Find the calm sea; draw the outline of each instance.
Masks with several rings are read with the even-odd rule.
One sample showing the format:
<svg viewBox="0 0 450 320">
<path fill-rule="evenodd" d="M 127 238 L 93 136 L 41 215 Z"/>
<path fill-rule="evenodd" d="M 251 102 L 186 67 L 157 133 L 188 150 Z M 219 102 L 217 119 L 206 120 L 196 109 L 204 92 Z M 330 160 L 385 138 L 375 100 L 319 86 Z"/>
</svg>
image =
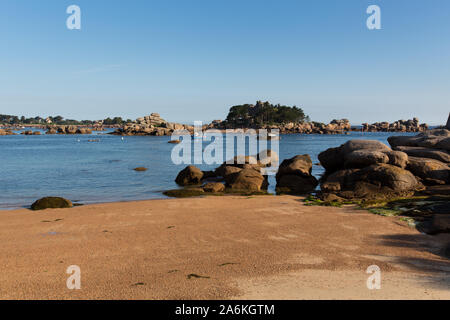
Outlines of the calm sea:
<svg viewBox="0 0 450 320">
<path fill-rule="evenodd" d="M 171 160 L 171 151 L 174 145 L 168 143 L 170 137 L 124 137 L 101 134 L 83 135 L 0 136 L 0 209 L 9 209 L 30 206 L 35 200 L 45 196 L 61 196 L 79 203 L 90 203 L 165 198 L 162 191 L 177 188 L 174 180 L 177 174 L 186 165 L 174 165 Z M 335 147 L 351 139 L 372 139 L 387 143 L 387 138 L 393 133 L 360 133 L 354 132 L 349 135 L 282 135 L 280 142 L 280 161 L 298 154 L 309 154 L 315 163 L 320 152 L 330 147 Z M 314 164 L 313 174 L 317 176 L 323 173 L 323 168 Z M 145 172 L 135 172 L 133 168 L 143 166 L 149 169 Z M 275 183 L 274 178 L 270 177 L 270 191 L 274 191 Z M 218 166 L 201 165 L 204 171 Z M 93 139 L 98 139 L 98 142 L 89 142 Z"/>
</svg>

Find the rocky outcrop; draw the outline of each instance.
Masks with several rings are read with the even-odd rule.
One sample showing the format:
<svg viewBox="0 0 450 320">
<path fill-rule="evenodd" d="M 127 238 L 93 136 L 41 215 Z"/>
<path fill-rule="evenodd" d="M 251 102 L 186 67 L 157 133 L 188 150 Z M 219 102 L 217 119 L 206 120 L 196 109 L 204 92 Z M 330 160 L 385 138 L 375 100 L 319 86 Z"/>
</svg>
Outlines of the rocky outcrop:
<svg viewBox="0 0 450 320">
<path fill-rule="evenodd" d="M 230 176 L 227 182 L 227 184 L 232 191 L 237 192 L 243 191 L 246 192 L 256 192 L 267 189 L 268 185 L 267 181 L 267 177 L 265 177 L 258 171 L 252 168 L 245 168 L 240 171 Z"/>
<path fill-rule="evenodd" d="M 444 129 L 435 129 L 413 136 L 392 136 L 387 139 L 392 148 L 397 149 L 400 147 L 413 147 L 431 149 L 450 151 L 450 130 Z"/>
<path fill-rule="evenodd" d="M 151 115 L 139 118 L 135 122 L 129 123 L 117 129 L 110 134 L 116 135 L 129 136 L 165 136 L 170 135 L 176 131 L 186 130 L 192 134 L 195 127 L 176 123 L 171 123 L 161 118 L 158 113 L 152 113 Z"/>
<path fill-rule="evenodd" d="M 389 147 L 378 141 L 368 140 L 351 140 L 336 148 L 331 148 L 319 154 L 319 160 L 326 170 L 326 175 L 322 178 L 321 191 L 325 197 L 332 193 L 342 198 L 349 199 L 368 199 L 387 198 L 410 195 L 423 187 L 419 180 L 409 171 L 405 169 L 408 163 L 408 155 L 399 151 L 393 151 Z"/>
<path fill-rule="evenodd" d="M 268 187 L 268 178 L 265 174 L 264 168 L 268 167 L 278 161 L 278 155 L 273 151 L 267 150 L 255 156 L 237 156 L 230 160 L 225 162 L 213 171 L 202 171 L 198 168 L 191 165 L 182 170 L 178 175 L 175 181 L 181 186 L 198 185 L 198 189 L 208 193 L 223 193 L 223 192 L 244 194 L 265 193 Z M 192 193 L 192 187 L 189 187 L 188 195 Z M 170 192 L 173 194 L 180 194 L 177 192 Z M 180 192 L 184 195 L 186 193 Z"/>
<path fill-rule="evenodd" d="M 278 129 L 281 134 L 293 134 L 297 133 L 308 134 L 341 134 L 347 132 L 351 130 L 351 126 L 349 120 L 345 119 L 339 120 L 333 120 L 328 124 L 321 123 L 315 122 L 292 122 L 284 124 L 276 125 L 265 125 L 259 126 L 254 129 L 266 129 L 264 130 Z M 215 120 L 210 124 L 205 127 L 208 129 L 212 128 L 221 130 L 228 129 L 235 129 L 235 127 L 231 126 L 225 121 Z"/>
<path fill-rule="evenodd" d="M 399 136 L 388 137 L 388 140 L 393 149 L 401 151 L 409 155 L 408 169 L 423 180 L 425 184 L 430 185 L 449 184 L 450 170 L 450 130 L 444 129 L 435 129 L 411 137 Z"/>
<path fill-rule="evenodd" d="M 428 130 L 428 124 L 420 124 L 418 118 L 414 118 L 411 120 L 399 120 L 392 123 L 384 122 L 377 122 L 372 124 L 364 123 L 362 125 L 362 131 L 367 132 L 422 132 Z"/>
<path fill-rule="evenodd" d="M 43 210 L 49 208 L 69 208 L 73 207 L 73 205 L 71 201 L 60 197 L 46 197 L 40 199 L 36 201 L 31 205 L 31 209 L 34 210 Z"/>
<path fill-rule="evenodd" d="M 0 129 L 0 136 L 12 135 L 16 135 L 15 133 L 8 129 Z"/>
<path fill-rule="evenodd" d="M 450 183 L 450 167 L 444 163 L 434 159 L 413 157 L 409 157 L 407 169 L 415 175 L 419 177 L 427 184 L 434 185 L 441 184 L 446 184 Z"/>
<path fill-rule="evenodd" d="M 175 182 L 179 185 L 181 186 L 192 185 L 196 185 L 200 184 L 204 174 L 203 173 L 200 169 L 194 166 L 190 165 L 191 166 L 188 166 L 180 172 L 176 178 Z"/>
<path fill-rule="evenodd" d="M 399 196 L 410 196 L 416 191 L 421 189 L 422 185 L 411 172 L 396 166 L 387 164 L 375 164 L 361 169 L 346 169 L 337 171 L 327 177 L 324 181 L 321 186 L 322 193 L 334 193 L 341 198 L 350 199 L 387 199 Z"/>
<path fill-rule="evenodd" d="M 284 160 L 281 164 L 276 175 L 277 187 L 276 185 L 277 192 L 281 193 L 298 194 L 305 194 L 314 191 L 318 183 L 317 179 L 311 175 L 312 169 L 312 162 L 309 155 L 298 155 L 292 158 Z"/>
<path fill-rule="evenodd" d="M 82 127 L 71 125 L 62 125 L 58 126 L 47 126 L 47 129 L 46 134 L 70 134 L 72 135 L 77 134 L 92 134 L 92 129 L 84 127 Z"/>
<path fill-rule="evenodd" d="M 374 164 L 380 163 L 389 164 L 405 168 L 407 161 L 407 154 L 398 151 L 394 151 L 384 144 L 378 141 L 372 140 L 351 140 L 337 148 L 330 148 L 319 154 L 318 158 L 321 164 L 326 170 L 329 173 L 339 170 L 349 168 L 362 168 Z"/>
</svg>

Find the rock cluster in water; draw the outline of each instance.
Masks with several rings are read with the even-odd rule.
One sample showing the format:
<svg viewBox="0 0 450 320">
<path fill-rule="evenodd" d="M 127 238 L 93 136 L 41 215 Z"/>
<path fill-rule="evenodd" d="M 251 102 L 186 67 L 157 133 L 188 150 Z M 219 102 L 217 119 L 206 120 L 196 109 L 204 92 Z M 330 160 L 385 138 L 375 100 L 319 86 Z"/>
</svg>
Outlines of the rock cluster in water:
<svg viewBox="0 0 450 320">
<path fill-rule="evenodd" d="M 14 132 L 9 129 L 0 129 L 0 136 L 13 135 L 17 135 Z"/>
<path fill-rule="evenodd" d="M 322 180 L 321 187 L 322 196 L 325 200 L 332 194 L 336 197 L 346 199 L 365 199 L 390 198 L 398 196 L 411 196 L 416 191 L 423 189 L 423 186 L 419 179 L 406 169 L 408 162 L 408 155 L 400 151 L 394 151 L 384 144 L 378 141 L 368 140 L 351 140 L 336 148 L 330 148 L 319 154 L 319 159 L 322 166 L 327 170 Z"/>
<path fill-rule="evenodd" d="M 111 134 L 118 135 L 131 136 L 135 135 L 140 136 L 144 136 L 148 135 L 159 136 L 171 135 L 174 131 L 179 130 L 186 130 L 193 134 L 194 128 L 195 127 L 176 123 L 171 123 L 161 118 L 158 113 L 152 113 L 151 115 L 139 118 L 133 123 L 129 123 L 111 133 Z"/>
<path fill-rule="evenodd" d="M 345 119 L 339 120 L 334 120 L 327 124 L 320 123 L 314 122 L 304 122 L 296 123 L 292 122 L 280 125 L 264 125 L 257 128 L 260 129 L 264 129 L 268 130 L 273 129 L 278 129 L 281 134 L 293 134 L 297 133 L 310 134 L 341 134 L 347 132 L 351 130 L 351 126 L 349 120 Z M 210 128 L 223 130 L 226 129 L 233 129 L 224 122 L 220 120 L 215 120 L 207 126 L 208 130 Z"/>
<path fill-rule="evenodd" d="M 218 193 L 225 192 L 243 194 L 266 192 L 269 184 L 267 173 L 264 169 L 278 164 L 279 159 L 277 154 L 269 149 L 260 153 L 256 156 L 237 156 L 231 161 L 227 161 L 213 171 L 203 171 L 196 167 L 191 165 L 182 170 L 177 176 L 175 180 L 178 185 L 183 186 L 192 186 L 184 190 L 186 192 L 179 191 L 165 194 L 178 196 L 186 194 L 194 195 L 198 195 L 204 192 L 211 192 Z M 277 182 L 277 192 L 281 193 L 298 194 L 306 194 L 314 190 L 318 183 L 317 179 L 311 175 L 312 167 L 312 163 L 309 155 L 300 155 L 283 161 L 279 168 L 276 178 Z"/>
<path fill-rule="evenodd" d="M 312 174 L 312 162 L 310 156 L 306 154 L 307 155 L 298 155 L 290 159 L 284 160 L 279 167 L 276 177 L 277 184 L 276 189 L 278 193 L 299 194 L 305 194 L 314 190 L 318 184 L 317 179 Z"/>
<path fill-rule="evenodd" d="M 91 128 L 75 126 L 76 125 L 58 125 L 56 126 L 47 126 L 47 129 L 46 134 L 92 134 L 92 130 Z"/>
<path fill-rule="evenodd" d="M 377 122 L 372 124 L 364 123 L 362 125 L 362 131 L 367 132 L 422 132 L 428 130 L 428 124 L 420 124 L 418 118 L 414 118 L 410 120 L 399 120 L 392 123 L 384 122 Z"/>
<path fill-rule="evenodd" d="M 444 129 L 435 129 L 412 137 L 406 136 L 394 136 L 387 138 L 393 149 L 409 154 L 408 169 L 417 176 L 421 178 L 425 184 L 432 185 L 442 185 L 449 184 L 450 180 L 450 129 L 442 128 Z"/>
</svg>

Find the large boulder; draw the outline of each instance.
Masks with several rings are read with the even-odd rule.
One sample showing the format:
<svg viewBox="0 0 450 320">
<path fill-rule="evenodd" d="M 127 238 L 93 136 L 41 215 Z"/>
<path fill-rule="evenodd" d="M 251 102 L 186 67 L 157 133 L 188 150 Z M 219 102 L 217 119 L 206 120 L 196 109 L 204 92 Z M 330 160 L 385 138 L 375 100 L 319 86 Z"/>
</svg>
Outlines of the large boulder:
<svg viewBox="0 0 450 320">
<path fill-rule="evenodd" d="M 327 172 L 333 172 L 335 171 L 343 168 L 345 162 L 342 153 L 342 146 L 340 147 L 330 148 L 322 152 L 318 155 L 318 159 L 319 159 L 321 165 L 325 168 Z"/>
<path fill-rule="evenodd" d="M 200 184 L 204 174 L 203 173 L 200 169 L 194 166 L 190 165 L 191 166 L 188 166 L 179 173 L 175 180 L 176 183 L 182 186 L 189 185 L 195 185 Z"/>
<path fill-rule="evenodd" d="M 392 165 L 384 164 L 376 164 L 363 169 L 358 173 L 360 179 L 378 186 L 385 186 L 390 188 L 396 191 L 409 191 L 416 190 L 420 184 L 415 177 L 411 172 Z"/>
<path fill-rule="evenodd" d="M 284 160 L 280 165 L 276 176 L 278 180 L 281 176 L 286 175 L 297 175 L 306 177 L 311 175 L 312 169 L 312 163 L 311 159 L 309 155 L 305 154 L 306 155 L 298 155 L 290 159 Z"/>
<path fill-rule="evenodd" d="M 360 170 L 358 169 L 346 169 L 342 170 L 336 171 L 335 172 L 327 176 L 325 180 L 321 183 L 321 190 L 324 192 L 340 192 L 344 188 L 351 185 L 354 181 L 354 176 L 352 175 Z"/>
<path fill-rule="evenodd" d="M 346 168 L 361 168 L 375 164 L 380 163 L 389 163 L 389 157 L 384 153 L 379 151 L 373 150 L 368 150 L 362 149 L 364 150 L 356 150 L 345 155 L 345 159 L 344 166 Z"/>
<path fill-rule="evenodd" d="M 215 169 L 215 175 L 221 177 L 226 178 L 231 175 L 239 172 L 242 171 L 242 168 L 230 165 L 222 164 L 222 165 Z"/>
<path fill-rule="evenodd" d="M 281 193 L 300 194 L 304 194 L 313 191 L 318 184 L 317 179 L 311 175 L 312 169 L 312 162 L 309 155 L 298 155 L 292 158 L 284 160 L 279 167 L 276 176 L 277 185 L 276 186 L 277 192 Z"/>
<path fill-rule="evenodd" d="M 410 171 L 415 175 L 423 179 L 424 183 L 433 185 L 438 184 L 445 184 L 450 182 L 450 167 L 446 164 L 437 160 L 433 159 L 422 158 L 414 157 L 409 157 L 409 160 L 407 168 Z"/>
<path fill-rule="evenodd" d="M 422 188 L 421 184 L 412 173 L 399 167 L 388 164 L 375 164 L 361 169 L 349 169 L 338 171 L 326 177 L 322 185 L 322 192 L 332 192 L 343 198 L 354 199 L 366 199 L 389 198 L 396 196 L 404 196 L 409 195 Z"/>
<path fill-rule="evenodd" d="M 412 157 L 429 158 L 437 160 L 446 163 L 450 163 L 450 152 L 445 150 L 421 147 L 403 146 L 399 146 L 395 149 L 405 153 Z"/>
<path fill-rule="evenodd" d="M 301 194 L 305 194 L 314 191 L 318 183 L 317 179 L 313 176 L 302 176 L 289 174 L 281 176 L 278 180 L 276 188 L 278 193 Z"/>
<path fill-rule="evenodd" d="M 251 169 L 244 169 L 236 174 L 232 175 L 232 177 L 227 183 L 231 190 L 236 191 L 245 191 L 243 192 L 251 191 L 249 192 L 259 191 L 267 189 L 268 183 L 266 178 L 259 172 L 255 170 Z"/>
<path fill-rule="evenodd" d="M 375 140 L 351 140 L 336 148 L 330 148 L 319 154 L 318 158 L 321 164 L 326 170 L 329 173 L 347 168 L 363 168 L 375 164 L 389 164 L 397 166 L 401 168 L 405 168 L 407 163 L 408 155 L 405 153 L 391 150 L 387 145 Z"/>
<path fill-rule="evenodd" d="M 449 139 L 450 137 L 450 130 L 444 129 L 435 129 L 425 132 L 421 133 L 415 136 L 392 136 L 387 139 L 392 148 L 396 149 L 401 146 L 406 147 L 417 147 L 437 149 L 442 149 L 450 151 Z"/>
<path fill-rule="evenodd" d="M 342 145 L 342 151 L 346 154 L 358 150 L 367 150 L 386 151 L 390 151 L 391 149 L 387 146 L 381 142 L 374 140 L 351 140 Z"/>
<path fill-rule="evenodd" d="M 43 210 L 49 208 L 69 208 L 73 207 L 73 205 L 71 201 L 60 197 L 45 197 L 36 201 L 31 205 L 31 209 L 34 210 Z"/>
<path fill-rule="evenodd" d="M 388 163 L 392 165 L 397 166 L 404 169 L 407 166 L 409 157 L 408 156 L 406 153 L 399 151 L 386 151 L 383 153 L 387 155 L 389 159 Z"/>
</svg>

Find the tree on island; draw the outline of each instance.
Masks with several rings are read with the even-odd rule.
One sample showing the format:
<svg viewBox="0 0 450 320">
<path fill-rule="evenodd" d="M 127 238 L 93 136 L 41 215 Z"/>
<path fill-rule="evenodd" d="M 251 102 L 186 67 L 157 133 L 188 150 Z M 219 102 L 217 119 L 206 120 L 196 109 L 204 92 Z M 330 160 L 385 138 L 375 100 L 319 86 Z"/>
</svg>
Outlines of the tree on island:
<svg viewBox="0 0 450 320">
<path fill-rule="evenodd" d="M 250 127 L 268 125 L 278 125 L 292 122 L 295 123 L 301 123 L 309 120 L 309 117 L 305 115 L 302 109 L 296 106 L 291 106 L 293 107 L 278 104 L 274 105 L 268 102 L 257 101 L 255 105 L 247 104 L 234 106 L 230 108 L 229 113 L 226 120 L 227 124 L 234 126 Z"/>
<path fill-rule="evenodd" d="M 34 117 L 27 118 L 24 116 L 19 117 L 19 116 L 8 115 L 0 114 L 0 124 L 13 125 L 15 126 L 20 125 L 41 125 L 45 124 L 58 125 L 94 125 L 95 121 L 91 120 L 83 120 L 65 119 L 61 115 L 54 116 L 50 116 L 46 119 L 38 116 Z M 127 122 L 132 122 L 129 118 L 125 121 L 120 117 L 114 117 L 113 119 L 109 118 L 109 117 L 103 120 L 103 124 L 108 125 L 121 125 Z"/>
</svg>

